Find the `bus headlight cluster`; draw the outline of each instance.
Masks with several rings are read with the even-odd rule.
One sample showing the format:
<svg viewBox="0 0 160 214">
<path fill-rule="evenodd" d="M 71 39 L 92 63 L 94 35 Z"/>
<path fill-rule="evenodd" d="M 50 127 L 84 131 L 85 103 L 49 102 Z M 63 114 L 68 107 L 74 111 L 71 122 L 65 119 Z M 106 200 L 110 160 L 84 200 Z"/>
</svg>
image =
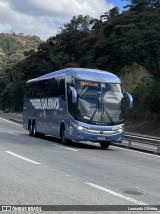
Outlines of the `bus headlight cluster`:
<svg viewBox="0 0 160 214">
<path fill-rule="evenodd" d="M 82 126 L 77 126 L 77 129 L 81 131 L 84 129 Z"/>
<path fill-rule="evenodd" d="M 115 126 L 111 129 L 117 133 L 122 133 L 124 130 L 122 126 Z"/>
<path fill-rule="evenodd" d="M 83 131 L 88 131 L 89 129 L 85 127 L 79 125 L 75 127 L 78 129 L 76 130 Z"/>
<path fill-rule="evenodd" d="M 83 130 L 83 127 L 72 122 L 73 127 L 74 127 L 79 130 Z"/>
<path fill-rule="evenodd" d="M 118 133 L 122 133 L 124 131 L 123 128 L 118 128 L 120 129 L 113 130 Z"/>
</svg>

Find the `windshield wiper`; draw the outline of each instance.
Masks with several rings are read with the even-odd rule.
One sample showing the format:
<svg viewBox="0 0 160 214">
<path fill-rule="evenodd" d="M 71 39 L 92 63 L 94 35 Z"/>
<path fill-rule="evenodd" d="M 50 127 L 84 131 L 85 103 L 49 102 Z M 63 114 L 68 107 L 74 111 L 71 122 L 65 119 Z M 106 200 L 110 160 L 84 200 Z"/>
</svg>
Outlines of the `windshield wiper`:
<svg viewBox="0 0 160 214">
<path fill-rule="evenodd" d="M 99 110 L 98 106 L 99 108 L 99 106 L 98 104 L 94 111 L 90 119 L 90 123 L 92 121 L 98 109 Z"/>
<path fill-rule="evenodd" d="M 92 121 L 100 107 L 100 99 L 91 117 L 90 117 L 90 122 L 92 122 Z M 107 108 L 104 108 L 104 105 L 101 104 L 102 105 L 103 111 L 105 111 L 105 112 L 111 123 L 112 122 L 114 124 L 114 122 L 109 112 L 108 111 Z M 101 115 L 102 115 L 102 111 L 101 111 Z M 101 110 L 102 110 L 102 109 Z"/>
<path fill-rule="evenodd" d="M 100 98 L 98 98 L 98 104 L 97 104 L 95 109 L 90 119 L 90 121 L 91 123 L 97 111 L 99 110 L 100 106 Z M 100 92 L 98 92 L 99 94 L 100 96 Z"/>
<path fill-rule="evenodd" d="M 114 124 L 114 122 L 112 118 L 107 109 L 106 107 L 105 109 L 103 105 L 104 110 L 110 121 Z"/>
<path fill-rule="evenodd" d="M 111 121 L 114 125 L 115 123 L 111 116 L 106 108 L 104 110 L 110 121 L 110 123 Z M 90 121 L 91 123 L 96 113 L 99 109 L 99 106 L 97 106 L 94 111 L 90 119 Z M 102 112 L 101 111 L 101 113 L 102 113 Z"/>
</svg>

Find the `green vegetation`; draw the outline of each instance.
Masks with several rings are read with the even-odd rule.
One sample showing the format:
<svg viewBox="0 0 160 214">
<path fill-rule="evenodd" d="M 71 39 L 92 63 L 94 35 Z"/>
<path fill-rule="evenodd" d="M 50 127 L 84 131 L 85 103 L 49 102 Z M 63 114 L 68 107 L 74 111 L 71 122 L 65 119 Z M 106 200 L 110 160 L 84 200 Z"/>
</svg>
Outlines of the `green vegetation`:
<svg viewBox="0 0 160 214">
<path fill-rule="evenodd" d="M 25 57 L 24 53 L 32 49 L 35 50 L 37 50 L 37 48 L 41 42 L 41 40 L 36 36 L 25 36 L 22 34 L 20 34 L 16 35 L 15 33 L 9 34 L 0 33 L 0 72 L 3 68 L 7 67 L 11 67 L 17 62 L 24 59 Z"/>
<path fill-rule="evenodd" d="M 131 124 L 141 120 L 155 121 L 157 125 L 160 120 L 160 23 L 160 5 L 159 0 L 126 0 L 126 5 L 125 10 L 120 13 L 117 7 L 113 8 L 109 12 L 102 14 L 100 18 L 96 19 L 89 16 L 74 16 L 70 22 L 61 27 L 57 35 L 51 37 L 45 42 L 41 43 L 37 37 L 33 37 L 35 46 L 31 45 L 27 51 L 22 45 L 20 49 L 18 45 L 28 43 L 20 42 L 18 38 L 16 44 L 11 41 L 4 43 L 1 39 L 4 35 L 0 39 L 0 52 L 1 68 L 5 66 L 3 70 L 3 79 L 0 79 L 1 107 L 9 106 L 14 110 L 22 110 L 22 101 L 25 82 L 29 79 L 60 69 L 68 67 L 79 67 L 96 68 L 113 72 L 121 77 L 124 83 L 124 87 L 133 94 L 135 102 L 133 111 L 127 112 L 127 117 Z M 5 50 L 7 50 L 8 57 L 5 61 L 3 57 L 6 55 Z M 23 52 L 25 54 L 19 58 L 18 54 Z M 18 59 L 22 59 L 18 63 Z M 37 49 L 38 42 L 39 45 Z M 10 58 L 10 53 L 12 57 Z"/>
<path fill-rule="evenodd" d="M 22 108 L 22 102 L 24 87 L 22 86 L 21 77 L 18 71 L 13 68 L 15 64 L 18 64 L 19 62 L 23 62 L 27 56 L 28 52 L 30 53 L 32 52 L 36 52 L 38 47 L 42 41 L 41 41 L 39 37 L 35 36 L 25 36 L 21 34 L 16 35 L 15 33 L 8 34 L 0 33 L 0 95 L 1 93 L 0 100 L 0 104 L 1 108 L 6 108 L 4 107 L 9 106 L 14 110 L 21 110 Z"/>
</svg>

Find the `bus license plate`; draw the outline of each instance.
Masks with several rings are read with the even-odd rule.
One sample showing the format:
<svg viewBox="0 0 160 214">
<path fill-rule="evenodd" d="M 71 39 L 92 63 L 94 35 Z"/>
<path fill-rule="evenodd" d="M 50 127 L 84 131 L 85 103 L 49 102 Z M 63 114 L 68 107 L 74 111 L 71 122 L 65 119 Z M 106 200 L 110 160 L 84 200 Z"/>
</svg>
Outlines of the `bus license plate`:
<svg viewBox="0 0 160 214">
<path fill-rule="evenodd" d="M 97 141 L 98 140 L 104 141 L 105 139 L 105 137 L 97 137 Z"/>
</svg>

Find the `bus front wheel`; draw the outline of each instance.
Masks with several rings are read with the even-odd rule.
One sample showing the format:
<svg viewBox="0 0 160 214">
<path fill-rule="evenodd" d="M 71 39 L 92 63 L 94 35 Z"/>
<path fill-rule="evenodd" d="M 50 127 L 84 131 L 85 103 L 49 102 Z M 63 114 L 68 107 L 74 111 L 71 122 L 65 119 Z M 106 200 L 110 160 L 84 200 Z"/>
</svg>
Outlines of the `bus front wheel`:
<svg viewBox="0 0 160 214">
<path fill-rule="evenodd" d="M 110 144 L 111 143 L 101 142 L 100 141 L 100 145 L 102 149 L 105 149 L 109 148 Z"/>
</svg>

